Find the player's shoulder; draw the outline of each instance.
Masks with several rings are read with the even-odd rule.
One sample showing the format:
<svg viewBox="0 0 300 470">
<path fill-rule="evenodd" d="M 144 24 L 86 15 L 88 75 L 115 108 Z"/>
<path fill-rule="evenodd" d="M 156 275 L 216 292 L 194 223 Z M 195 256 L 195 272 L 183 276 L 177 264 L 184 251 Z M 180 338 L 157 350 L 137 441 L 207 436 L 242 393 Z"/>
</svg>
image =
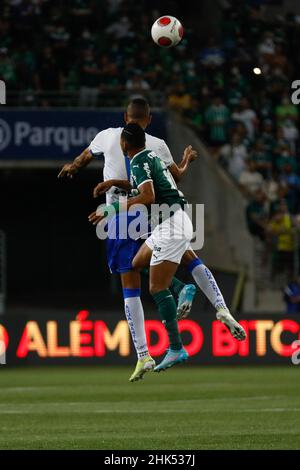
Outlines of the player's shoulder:
<svg viewBox="0 0 300 470">
<path fill-rule="evenodd" d="M 142 159 L 145 160 L 150 160 L 150 161 L 154 159 L 160 159 L 157 154 L 155 150 L 148 148 L 147 147 L 142 155 Z"/>
<path fill-rule="evenodd" d="M 160 147 L 164 147 L 166 146 L 166 142 L 162 139 L 152 135 L 145 133 L 146 139 L 146 146 L 150 148 L 154 145 L 159 148 Z"/>
<path fill-rule="evenodd" d="M 173 159 L 172 155 L 168 146 L 164 140 L 157 137 L 151 136 L 153 135 L 146 134 L 146 147 L 151 149 L 156 152 L 157 156 L 163 161 L 164 161 L 167 166 L 169 166 L 174 162 Z"/>
<path fill-rule="evenodd" d="M 107 128 L 100 131 L 96 134 L 95 139 L 99 139 L 105 137 L 111 137 L 120 136 L 123 128 L 119 127 L 110 127 L 112 128 Z"/>
<path fill-rule="evenodd" d="M 153 160 L 153 159 L 157 157 L 158 158 L 156 154 L 153 150 L 146 148 L 146 149 L 139 153 L 135 156 L 133 158 L 131 161 L 131 165 L 133 168 L 142 167 L 145 163 L 150 164 Z"/>
</svg>

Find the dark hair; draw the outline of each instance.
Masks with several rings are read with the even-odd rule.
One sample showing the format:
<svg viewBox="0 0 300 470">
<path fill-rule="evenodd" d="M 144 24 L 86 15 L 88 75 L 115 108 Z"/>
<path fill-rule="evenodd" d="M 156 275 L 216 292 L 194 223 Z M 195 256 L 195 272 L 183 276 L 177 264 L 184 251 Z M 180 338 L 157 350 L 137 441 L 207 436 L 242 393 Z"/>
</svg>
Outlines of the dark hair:
<svg viewBox="0 0 300 470">
<path fill-rule="evenodd" d="M 131 100 L 127 107 L 127 113 L 131 119 L 137 120 L 142 119 L 144 119 L 150 116 L 150 108 L 149 104 L 147 100 L 143 98 L 136 98 Z"/>
<path fill-rule="evenodd" d="M 145 147 L 145 133 L 144 131 L 138 124 L 134 123 L 128 123 L 124 128 L 121 135 L 122 140 L 123 140 L 128 144 L 129 148 L 129 150 L 135 149 L 139 149 Z"/>
</svg>

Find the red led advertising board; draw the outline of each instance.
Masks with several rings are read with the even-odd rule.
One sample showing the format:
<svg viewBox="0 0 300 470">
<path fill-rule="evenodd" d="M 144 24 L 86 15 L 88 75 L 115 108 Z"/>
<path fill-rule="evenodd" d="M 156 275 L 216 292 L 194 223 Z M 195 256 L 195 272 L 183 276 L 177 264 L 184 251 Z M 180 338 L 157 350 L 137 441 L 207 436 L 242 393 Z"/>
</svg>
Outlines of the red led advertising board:
<svg viewBox="0 0 300 470">
<path fill-rule="evenodd" d="M 95 314 L 83 310 L 74 314 L 65 314 L 49 316 L 17 317 L 8 315 L 0 317 L 0 338 L 6 347 L 6 365 L 50 364 L 132 364 L 135 360 L 135 354 L 126 320 L 113 313 Z M 190 356 L 190 363 L 199 364 L 292 364 L 292 356 L 298 353 L 300 343 L 295 342 L 300 339 L 300 316 L 294 316 L 261 314 L 243 316 L 240 321 L 247 333 L 247 340 L 242 342 L 233 339 L 227 328 L 212 315 L 194 316 L 179 322 L 184 344 Z M 150 354 L 155 358 L 163 355 L 168 345 L 168 337 L 163 325 L 158 319 L 147 319 L 145 324 Z"/>
</svg>

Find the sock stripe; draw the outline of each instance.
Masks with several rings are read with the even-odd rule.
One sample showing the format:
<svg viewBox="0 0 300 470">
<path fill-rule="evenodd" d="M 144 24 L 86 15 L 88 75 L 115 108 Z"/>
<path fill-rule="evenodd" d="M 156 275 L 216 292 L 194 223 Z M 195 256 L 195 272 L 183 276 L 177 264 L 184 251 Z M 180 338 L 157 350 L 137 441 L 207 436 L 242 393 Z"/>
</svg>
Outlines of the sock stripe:
<svg viewBox="0 0 300 470">
<path fill-rule="evenodd" d="M 141 296 L 141 289 L 138 288 L 134 289 L 127 288 L 123 288 L 123 295 L 124 299 L 128 298 L 139 297 Z"/>
<path fill-rule="evenodd" d="M 192 273 L 192 272 L 196 266 L 204 264 L 203 263 L 203 261 L 199 258 L 197 258 L 193 260 L 188 264 L 187 268 L 190 273 Z"/>
</svg>

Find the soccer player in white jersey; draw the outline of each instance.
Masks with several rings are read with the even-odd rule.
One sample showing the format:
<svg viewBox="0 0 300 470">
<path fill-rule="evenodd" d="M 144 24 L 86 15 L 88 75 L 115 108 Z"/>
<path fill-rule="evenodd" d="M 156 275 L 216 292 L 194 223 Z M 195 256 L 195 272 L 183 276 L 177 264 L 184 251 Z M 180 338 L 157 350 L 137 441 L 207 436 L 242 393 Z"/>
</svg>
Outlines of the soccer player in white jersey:
<svg viewBox="0 0 300 470">
<path fill-rule="evenodd" d="M 120 138 L 123 128 L 111 128 L 98 133 L 88 148 L 71 163 L 64 166 L 58 176 L 60 177 L 67 176 L 72 178 L 80 169 L 88 165 L 96 156 L 104 156 L 104 182 L 98 184 L 94 190 L 94 197 L 106 192 L 106 200 L 108 204 L 118 201 L 121 195 L 125 195 L 131 188 L 129 180 L 129 166 L 120 147 Z M 144 318 L 139 289 L 140 281 L 138 273 L 126 272 L 121 273 L 124 294 L 125 312 L 130 315 L 131 332 L 139 360 L 135 371 L 130 380 L 137 380 L 143 377 L 145 364 L 149 364 L 149 358 L 144 329 Z M 227 326 L 234 337 L 240 340 L 245 338 L 245 333 L 242 328 L 233 318 L 229 312 L 220 290 L 211 272 L 192 250 L 188 250 L 182 260 L 200 288 L 217 310 L 217 318 Z M 196 158 L 196 154 L 190 146 L 186 148 L 182 160 L 178 166 L 175 162 L 165 142 L 150 135 L 146 134 L 146 146 L 157 153 L 164 160 L 177 183 L 187 170 L 189 163 Z M 144 130 L 151 123 L 151 116 L 148 103 L 142 99 L 136 99 L 130 103 L 124 116 L 126 125 L 131 122 L 138 123 Z M 189 285 L 182 288 L 182 283 L 176 281 L 173 290 L 179 294 L 178 303 L 178 319 L 186 317 L 190 310 L 194 294 L 193 285 Z"/>
<path fill-rule="evenodd" d="M 109 267 L 111 272 L 120 274 L 123 290 L 125 312 L 138 358 L 136 370 L 129 380 L 133 381 L 140 379 L 148 368 L 153 368 L 155 363 L 149 355 L 144 326 L 144 314 L 140 296 L 140 274 L 132 270 L 131 261 L 141 245 L 142 241 L 132 240 L 127 237 L 110 238 L 109 235 L 107 242 L 107 253 Z M 110 128 L 98 133 L 87 149 L 70 164 L 65 165 L 59 174 L 59 178 L 66 175 L 71 177 L 81 168 L 89 164 L 95 158 L 104 156 L 104 182 L 93 191 L 95 196 L 105 192 L 107 205 L 119 201 L 121 195 L 126 195 L 131 188 L 130 181 L 130 160 L 124 156 L 120 146 L 120 138 L 123 128 Z M 186 148 L 181 163 L 177 166 L 165 142 L 147 133 L 147 145 L 159 153 L 167 166 L 171 168 L 175 178 L 180 179 L 187 169 L 190 162 L 196 158 L 196 153 L 190 146 Z M 172 291 L 179 296 L 178 303 L 178 314 L 185 314 L 190 310 L 196 290 L 195 286 L 191 284 L 186 285 L 174 277 L 172 284 Z M 149 105 L 145 100 L 137 99 L 130 103 L 125 114 L 125 121 L 139 121 L 145 129 L 150 123 L 151 117 Z M 109 227 L 109 232 L 111 226 L 116 227 L 118 232 L 123 225 L 119 220 L 123 215 L 119 215 Z M 114 181 L 118 181 L 118 186 L 114 185 Z"/>
</svg>

